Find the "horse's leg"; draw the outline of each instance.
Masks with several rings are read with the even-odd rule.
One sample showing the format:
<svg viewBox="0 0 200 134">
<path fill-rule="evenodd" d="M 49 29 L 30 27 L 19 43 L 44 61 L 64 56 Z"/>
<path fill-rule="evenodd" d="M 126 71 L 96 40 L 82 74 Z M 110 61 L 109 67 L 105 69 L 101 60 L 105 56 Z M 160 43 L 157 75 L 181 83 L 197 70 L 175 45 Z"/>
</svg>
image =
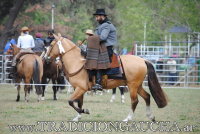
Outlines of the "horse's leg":
<svg viewBox="0 0 200 134">
<path fill-rule="evenodd" d="M 52 79 L 53 87 L 52 85 L 53 91 L 53 99 L 56 100 L 57 100 L 56 94 L 57 92 L 58 86 L 54 85 L 56 84 L 56 81 L 53 77 Z"/>
<path fill-rule="evenodd" d="M 42 86 L 42 95 L 41 100 L 45 100 L 44 94 L 45 90 L 45 87 L 47 86 L 43 85 Z M 44 77 L 42 77 L 42 84 L 47 84 L 47 79 Z"/>
<path fill-rule="evenodd" d="M 28 102 L 29 102 L 30 91 L 31 87 L 29 84 L 30 84 L 31 78 L 25 78 L 24 82 L 25 84 L 24 88 L 25 96 L 25 101 Z"/>
<path fill-rule="evenodd" d="M 75 102 L 76 102 L 80 103 L 81 101 L 80 102 L 81 98 L 86 91 L 83 90 L 78 87 L 77 87 L 74 92 L 70 98 L 68 102 L 70 106 L 72 106 L 78 113 L 82 113 L 89 114 L 89 111 L 87 109 L 83 109 L 75 106 L 74 103 Z"/>
<path fill-rule="evenodd" d="M 81 110 L 82 109 L 83 103 L 83 95 L 82 95 L 79 100 L 78 102 L 78 106 Z M 77 113 L 79 114 L 72 120 L 75 121 L 79 121 L 80 118 L 81 120 L 81 113 Z"/>
<path fill-rule="evenodd" d="M 154 122 L 155 120 L 155 116 L 152 114 L 150 106 L 150 94 L 145 91 L 142 86 L 141 86 L 138 91 L 138 94 L 145 100 L 146 106 L 146 114 L 149 119 Z"/>
<path fill-rule="evenodd" d="M 29 100 L 29 95 L 27 94 L 28 92 L 27 93 L 28 89 L 28 85 L 25 85 L 24 87 L 25 97 L 25 101 L 28 102 Z M 27 84 L 26 82 L 25 84 Z"/>
<path fill-rule="evenodd" d="M 113 102 L 115 99 L 116 92 L 116 88 L 113 88 L 112 91 L 112 96 L 110 102 Z"/>
<path fill-rule="evenodd" d="M 130 91 L 131 103 L 132 113 L 131 111 L 128 115 L 123 121 L 127 121 L 132 120 L 133 116 L 133 114 L 139 101 L 138 100 L 137 92 L 138 88 L 137 84 L 135 83 L 131 84 L 128 84 L 129 90 Z"/>
<path fill-rule="evenodd" d="M 18 85 L 17 88 L 17 92 L 18 92 L 16 101 L 18 102 L 20 99 L 20 85 Z"/>
<path fill-rule="evenodd" d="M 30 85 L 30 91 L 33 91 L 33 85 Z M 32 78 L 30 83 L 33 84 L 33 81 Z"/>
<path fill-rule="evenodd" d="M 16 101 L 17 103 L 20 99 L 20 87 L 21 89 L 20 85 L 18 85 L 17 86 L 17 97 Z M 17 78 L 16 80 L 16 84 L 17 82 L 19 84 L 20 82 L 19 78 Z"/>
<path fill-rule="evenodd" d="M 125 103 L 124 91 L 124 87 L 118 87 L 120 91 L 121 97 L 121 102 L 124 103 Z"/>
</svg>

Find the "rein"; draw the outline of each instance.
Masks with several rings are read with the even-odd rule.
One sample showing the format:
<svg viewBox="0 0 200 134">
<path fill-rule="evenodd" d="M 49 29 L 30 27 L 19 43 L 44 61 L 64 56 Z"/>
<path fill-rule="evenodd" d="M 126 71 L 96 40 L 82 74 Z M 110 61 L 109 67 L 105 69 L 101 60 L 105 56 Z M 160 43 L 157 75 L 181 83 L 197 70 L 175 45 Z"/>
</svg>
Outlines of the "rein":
<svg viewBox="0 0 200 134">
<path fill-rule="evenodd" d="M 67 53 L 76 48 L 76 46 L 73 46 L 73 47 L 64 53 L 63 54 L 63 55 Z"/>
<path fill-rule="evenodd" d="M 66 73 L 68 77 L 72 77 L 79 73 L 84 67 L 84 64 L 80 69 L 73 73 L 69 73 L 66 69 Z"/>
</svg>

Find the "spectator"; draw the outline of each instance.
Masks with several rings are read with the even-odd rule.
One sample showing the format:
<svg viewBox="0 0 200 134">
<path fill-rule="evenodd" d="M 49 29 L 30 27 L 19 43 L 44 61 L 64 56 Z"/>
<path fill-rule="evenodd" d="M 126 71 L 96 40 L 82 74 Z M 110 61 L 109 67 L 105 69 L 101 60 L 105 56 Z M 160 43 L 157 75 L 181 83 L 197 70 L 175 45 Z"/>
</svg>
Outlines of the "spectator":
<svg viewBox="0 0 200 134">
<path fill-rule="evenodd" d="M 168 78 L 169 84 L 170 85 L 174 85 L 177 80 L 177 76 L 176 78 L 177 74 L 176 65 L 177 64 L 175 60 L 172 58 L 170 58 L 167 62 L 167 63 L 169 70 L 169 74 L 168 72 L 169 76 L 169 80 Z"/>
<path fill-rule="evenodd" d="M 127 48 L 123 48 L 120 54 L 121 55 L 126 55 L 128 53 L 128 49 Z"/>
<path fill-rule="evenodd" d="M 16 44 L 16 43 L 15 39 L 9 39 L 6 44 L 4 50 L 4 54 L 9 54 L 11 49 L 10 48 L 11 44 Z"/>
</svg>

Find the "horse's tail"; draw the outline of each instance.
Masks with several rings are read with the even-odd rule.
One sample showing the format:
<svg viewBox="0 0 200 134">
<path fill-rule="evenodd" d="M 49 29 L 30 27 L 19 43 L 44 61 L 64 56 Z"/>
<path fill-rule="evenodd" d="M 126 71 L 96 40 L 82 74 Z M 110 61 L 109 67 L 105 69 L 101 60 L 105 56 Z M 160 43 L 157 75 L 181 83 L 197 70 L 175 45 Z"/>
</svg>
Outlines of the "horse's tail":
<svg viewBox="0 0 200 134">
<path fill-rule="evenodd" d="M 41 85 L 37 85 L 37 84 L 41 84 L 40 75 L 40 69 L 39 64 L 36 58 L 34 63 L 33 70 L 33 80 L 36 85 L 35 84 L 36 92 L 38 95 L 41 94 L 42 94 Z"/>
<path fill-rule="evenodd" d="M 165 107 L 167 104 L 167 99 L 165 94 L 160 85 L 155 71 L 153 66 L 150 62 L 146 61 L 145 62 L 147 66 L 148 74 L 148 85 L 151 93 L 158 107 L 161 108 Z"/>
</svg>

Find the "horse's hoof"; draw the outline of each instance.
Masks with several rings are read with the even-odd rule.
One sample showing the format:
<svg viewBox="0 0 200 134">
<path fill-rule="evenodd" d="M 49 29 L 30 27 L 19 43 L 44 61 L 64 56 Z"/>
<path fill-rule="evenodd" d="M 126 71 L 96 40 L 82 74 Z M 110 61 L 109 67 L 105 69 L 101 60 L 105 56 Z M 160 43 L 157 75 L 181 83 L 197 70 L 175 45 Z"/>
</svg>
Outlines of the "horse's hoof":
<svg viewBox="0 0 200 134">
<path fill-rule="evenodd" d="M 41 101 L 44 101 L 46 99 L 43 97 L 41 97 Z"/>
<path fill-rule="evenodd" d="M 79 118 L 75 117 L 72 121 L 77 122 L 79 121 Z"/>
<path fill-rule="evenodd" d="M 86 114 L 90 114 L 89 110 L 88 109 L 84 109 L 84 113 Z"/>
<path fill-rule="evenodd" d="M 130 120 L 126 118 L 127 119 L 121 120 L 124 122 L 128 122 Z"/>
<path fill-rule="evenodd" d="M 17 96 L 16 102 L 18 102 L 20 100 L 20 96 Z"/>
<path fill-rule="evenodd" d="M 156 122 L 155 117 L 155 115 L 151 120 L 152 122 Z"/>
</svg>

